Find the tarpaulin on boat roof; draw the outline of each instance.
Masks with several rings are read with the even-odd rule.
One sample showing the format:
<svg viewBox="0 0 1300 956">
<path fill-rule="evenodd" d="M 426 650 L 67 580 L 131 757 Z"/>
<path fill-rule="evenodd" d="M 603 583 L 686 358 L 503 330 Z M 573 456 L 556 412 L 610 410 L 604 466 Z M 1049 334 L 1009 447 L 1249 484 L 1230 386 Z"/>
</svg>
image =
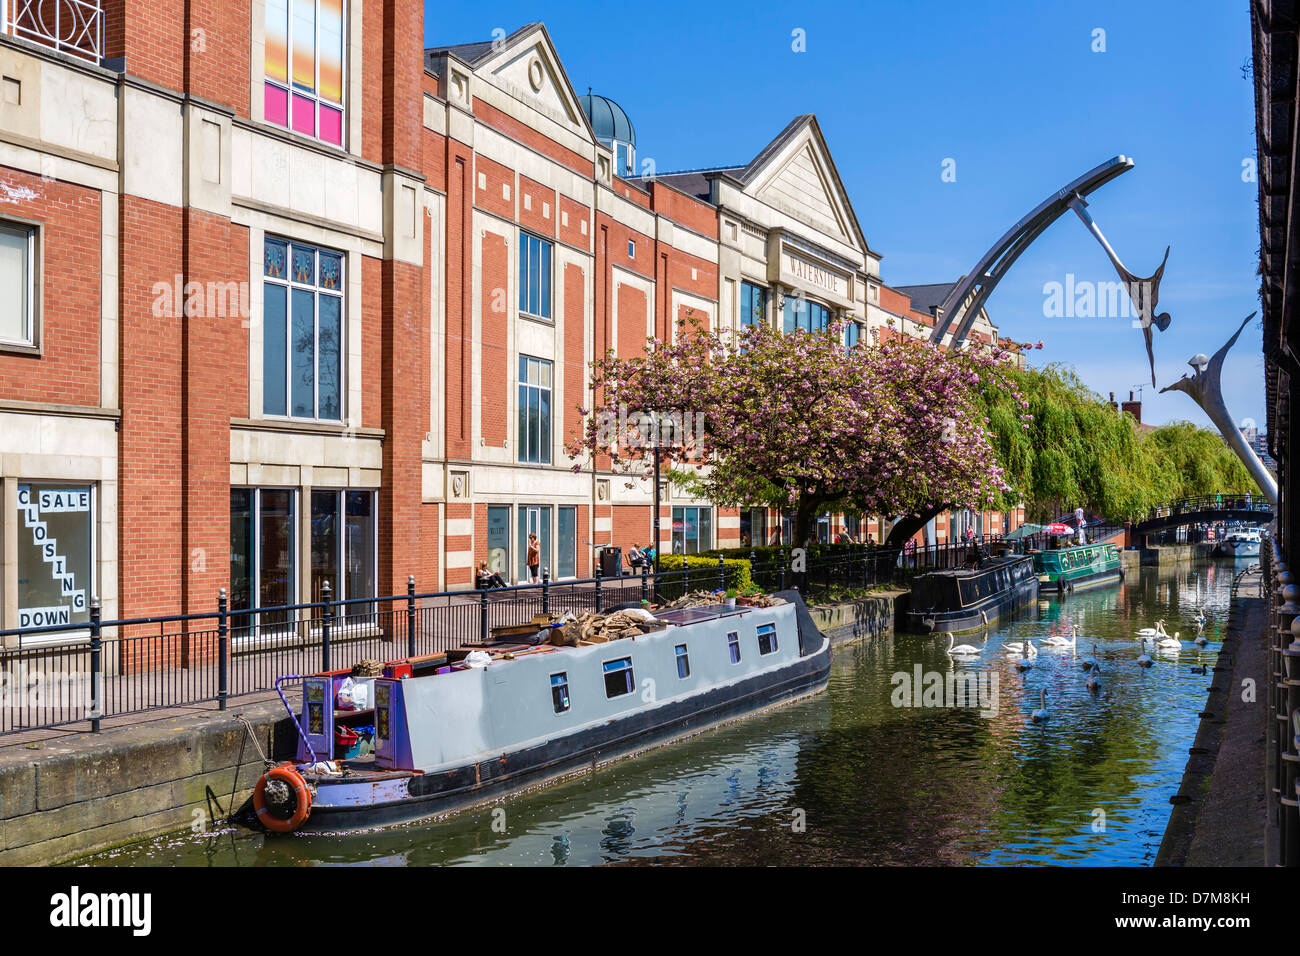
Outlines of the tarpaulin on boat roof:
<svg viewBox="0 0 1300 956">
<path fill-rule="evenodd" d="M 1017 540 L 1042 531 L 1044 526 L 1039 524 L 1025 523 L 1020 526 L 1015 530 L 1005 535 L 1003 540 Z"/>
</svg>

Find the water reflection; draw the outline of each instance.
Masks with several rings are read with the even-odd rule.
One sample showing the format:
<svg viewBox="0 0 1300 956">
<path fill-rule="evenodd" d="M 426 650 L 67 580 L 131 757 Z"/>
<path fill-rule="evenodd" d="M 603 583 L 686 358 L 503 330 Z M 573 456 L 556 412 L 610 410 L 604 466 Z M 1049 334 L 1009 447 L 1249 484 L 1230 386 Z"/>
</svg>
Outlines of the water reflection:
<svg viewBox="0 0 1300 956">
<path fill-rule="evenodd" d="M 941 636 L 902 636 L 838 649 L 827 693 L 571 781 L 424 825 L 344 837 L 267 838 L 233 830 L 209 837 L 175 836 L 97 856 L 91 864 L 270 865 L 565 865 L 665 863 L 744 864 L 1149 864 L 1155 856 L 1186 759 L 1226 620 L 1233 561 L 1160 571 L 1146 567 L 1119 586 L 1046 601 L 1002 629 L 958 639 L 980 649 L 971 657 L 953 658 Z M 892 705 L 893 675 L 919 666 L 924 674 L 972 676 L 997 689 L 997 713 L 986 717 L 973 708 Z M 1138 631 L 1162 617 L 1184 638 L 1180 650 L 1155 652 L 1151 669 L 1137 667 Z M 1021 674 L 1003 644 L 1029 640 L 1039 649 L 1032 668 Z M 1099 692 L 1088 691 L 1081 661 L 1095 655 L 1103 678 Z M 1192 643 L 1198 609 L 1208 616 L 1205 648 Z M 1029 721 L 1043 690 L 1052 716 L 1044 725 Z M 1075 646 L 1043 646 L 1047 637 L 1070 638 L 1078 624 Z"/>
</svg>

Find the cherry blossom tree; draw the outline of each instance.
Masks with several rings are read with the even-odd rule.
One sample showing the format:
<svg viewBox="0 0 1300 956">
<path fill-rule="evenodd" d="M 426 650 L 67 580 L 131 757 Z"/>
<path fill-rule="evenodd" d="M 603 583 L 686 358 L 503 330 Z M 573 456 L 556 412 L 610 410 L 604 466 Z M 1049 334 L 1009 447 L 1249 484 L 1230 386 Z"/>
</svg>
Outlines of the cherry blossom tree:
<svg viewBox="0 0 1300 956">
<path fill-rule="evenodd" d="M 613 471 L 643 481 L 654 449 L 675 466 L 673 480 L 722 506 L 776 506 L 793 515 L 795 541 L 807 542 L 818 514 L 830 509 L 867 515 L 900 516 L 886 543 L 899 545 L 937 513 L 952 507 L 988 508 L 1010 491 L 997 460 L 980 397 L 984 388 L 1006 389 L 1020 400 L 1001 360 L 1007 355 L 998 348 L 973 344 L 956 353 L 906 336 L 845 348 L 842 323 L 824 331 L 786 334 L 768 326 L 751 326 L 738 333 L 710 331 L 695 322 L 681 322 L 672 342 L 649 339 L 642 355 L 620 357 L 611 353 L 592 363 L 595 410 L 578 409 L 585 416 L 582 434 L 566 448 L 572 459 L 607 453 Z M 678 427 L 666 447 L 648 426 L 647 411 L 668 416 Z"/>
</svg>

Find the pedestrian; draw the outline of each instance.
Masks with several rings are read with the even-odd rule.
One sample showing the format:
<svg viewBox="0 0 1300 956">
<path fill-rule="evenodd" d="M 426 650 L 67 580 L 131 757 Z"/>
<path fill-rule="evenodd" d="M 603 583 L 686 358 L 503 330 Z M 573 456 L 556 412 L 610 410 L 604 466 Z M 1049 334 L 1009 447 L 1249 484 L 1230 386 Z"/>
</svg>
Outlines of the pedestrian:
<svg viewBox="0 0 1300 956">
<path fill-rule="evenodd" d="M 508 587 L 501 574 L 490 569 L 487 561 L 480 561 L 476 576 L 476 589 L 485 590 Z"/>
<path fill-rule="evenodd" d="M 536 533 L 529 533 L 526 555 L 526 563 L 531 584 L 539 583 L 540 547 Z"/>
<path fill-rule="evenodd" d="M 1085 530 L 1086 520 L 1085 512 L 1082 506 L 1077 506 L 1074 512 L 1078 537 L 1077 544 L 1086 544 L 1086 534 Z"/>
<path fill-rule="evenodd" d="M 644 561 L 644 554 L 640 548 L 638 543 L 634 542 L 632 547 L 627 554 L 629 565 L 634 573 L 638 572 Z"/>
</svg>

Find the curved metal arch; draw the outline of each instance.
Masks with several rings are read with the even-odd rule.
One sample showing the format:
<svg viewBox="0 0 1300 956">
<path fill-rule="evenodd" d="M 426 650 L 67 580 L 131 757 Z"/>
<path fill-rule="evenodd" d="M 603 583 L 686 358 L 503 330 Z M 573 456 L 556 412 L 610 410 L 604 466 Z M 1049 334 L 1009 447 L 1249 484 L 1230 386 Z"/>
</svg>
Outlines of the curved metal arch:
<svg viewBox="0 0 1300 956">
<path fill-rule="evenodd" d="M 1080 199 L 1134 167 L 1133 159 L 1120 154 L 1100 164 L 1048 197 L 1012 227 L 983 256 L 972 271 L 954 285 L 941 304 L 931 342 L 939 345 L 954 322 L 960 317 L 953 340 L 953 347 L 960 349 L 985 301 L 1014 262 L 1037 237 Z M 973 294 L 969 304 L 964 303 Z"/>
</svg>

